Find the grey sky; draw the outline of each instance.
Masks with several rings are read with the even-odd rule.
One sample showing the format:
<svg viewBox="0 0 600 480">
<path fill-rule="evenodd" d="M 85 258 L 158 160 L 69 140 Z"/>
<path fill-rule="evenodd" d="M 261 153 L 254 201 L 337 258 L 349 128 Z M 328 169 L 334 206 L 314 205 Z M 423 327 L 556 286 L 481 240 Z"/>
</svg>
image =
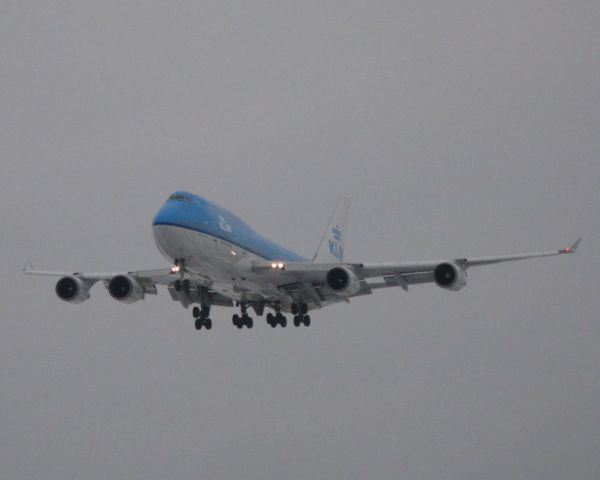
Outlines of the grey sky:
<svg viewBox="0 0 600 480">
<path fill-rule="evenodd" d="M 600 240 L 600 2 L 560 2 L 29 2 L 5 1 L 0 6 L 0 210 L 3 223 L 0 292 L 0 478 L 363 479 L 597 479 L 600 475 L 600 284 L 598 244 Z M 507 253 L 559 247 L 582 235 L 585 240 L 578 255 L 472 270 L 466 289 L 455 294 L 430 286 L 384 292 L 314 313 L 311 328 L 270 329 L 262 320 L 250 331 L 233 329 L 229 310 L 215 308 L 213 331 L 196 333 L 190 312 L 171 302 L 166 291 L 131 306 L 116 303 L 97 285 L 89 302 L 73 307 L 56 299 L 53 280 L 20 276 L 21 265 L 33 253 L 40 267 L 71 270 L 124 270 L 165 265 L 151 238 L 150 220 L 168 194 L 177 189 L 190 190 L 233 210 L 261 232 L 301 254 L 312 255 L 339 193 L 354 196 L 347 254 L 350 260 L 402 260 Z"/>
</svg>

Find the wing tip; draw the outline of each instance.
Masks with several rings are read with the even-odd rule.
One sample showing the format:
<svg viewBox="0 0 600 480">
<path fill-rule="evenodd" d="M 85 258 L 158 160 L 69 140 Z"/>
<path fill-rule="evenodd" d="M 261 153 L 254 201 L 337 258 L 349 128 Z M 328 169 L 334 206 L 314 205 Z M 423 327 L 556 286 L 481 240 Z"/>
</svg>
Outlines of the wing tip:
<svg viewBox="0 0 600 480">
<path fill-rule="evenodd" d="M 29 257 L 26 262 L 22 268 L 23 273 L 27 273 L 31 272 L 34 268 L 34 262 L 33 257 Z"/>
<path fill-rule="evenodd" d="M 576 253 L 577 250 L 581 241 L 582 241 L 582 237 L 579 237 L 571 246 L 564 248 L 559 251 L 559 253 L 567 254 L 571 254 Z"/>
</svg>

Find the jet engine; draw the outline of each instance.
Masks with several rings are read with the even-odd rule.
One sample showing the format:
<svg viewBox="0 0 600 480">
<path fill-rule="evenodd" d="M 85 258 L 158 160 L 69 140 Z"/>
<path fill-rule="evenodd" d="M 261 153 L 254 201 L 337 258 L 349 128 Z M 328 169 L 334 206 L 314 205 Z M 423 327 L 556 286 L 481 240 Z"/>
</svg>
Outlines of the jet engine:
<svg viewBox="0 0 600 480">
<path fill-rule="evenodd" d="M 126 304 L 133 303 L 144 298 L 144 289 L 136 279 L 128 275 L 117 275 L 111 279 L 108 285 L 108 290 L 112 298 Z"/>
<path fill-rule="evenodd" d="M 441 263 L 434 269 L 434 279 L 436 284 L 440 287 L 448 290 L 457 291 L 463 288 L 467 282 L 467 276 L 466 271 L 454 263 Z"/>
<path fill-rule="evenodd" d="M 346 267 L 334 267 L 326 274 L 326 283 L 329 288 L 336 293 L 343 296 L 351 296 L 357 293 L 361 289 L 360 281 L 356 275 Z"/>
<path fill-rule="evenodd" d="M 62 300 L 69 303 L 76 304 L 81 303 L 89 298 L 89 287 L 81 278 L 73 276 L 65 276 L 58 280 L 55 289 L 57 296 Z"/>
</svg>

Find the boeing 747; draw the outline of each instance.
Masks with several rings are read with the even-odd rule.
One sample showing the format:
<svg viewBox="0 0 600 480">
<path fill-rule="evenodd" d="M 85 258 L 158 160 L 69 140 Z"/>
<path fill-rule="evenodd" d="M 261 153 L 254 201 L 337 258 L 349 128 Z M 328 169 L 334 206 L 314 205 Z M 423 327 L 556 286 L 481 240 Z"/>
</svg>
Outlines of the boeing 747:
<svg viewBox="0 0 600 480">
<path fill-rule="evenodd" d="M 410 285 L 433 283 L 446 290 L 457 291 L 466 286 L 468 268 L 516 260 L 575 253 L 581 238 L 569 247 L 552 251 L 488 257 L 377 263 L 344 262 L 349 199 L 345 197 L 340 198 L 313 259 L 305 258 L 261 236 L 234 214 L 205 199 L 187 192 L 179 191 L 172 194 L 154 217 L 153 232 L 155 243 L 162 254 L 170 263 L 171 267 L 149 270 L 105 273 L 62 272 L 35 270 L 29 260 L 24 269 L 25 274 L 60 277 L 54 290 L 60 299 L 71 304 L 79 304 L 88 299 L 93 285 L 102 281 L 112 298 L 127 305 L 157 293 L 157 285 L 166 286 L 172 298 L 187 308 L 191 306 L 196 330 L 212 329 L 211 306 L 238 307 L 240 312 L 232 315 L 232 322 L 239 329 L 253 327 L 253 318 L 249 315 L 250 307 L 257 316 L 262 316 L 267 308 L 266 321 L 272 327 L 288 325 L 284 313 L 291 312 L 295 327 L 311 325 L 310 312 L 340 302 L 349 302 L 350 298 L 370 294 L 380 288 L 399 287 L 407 291 Z"/>
</svg>

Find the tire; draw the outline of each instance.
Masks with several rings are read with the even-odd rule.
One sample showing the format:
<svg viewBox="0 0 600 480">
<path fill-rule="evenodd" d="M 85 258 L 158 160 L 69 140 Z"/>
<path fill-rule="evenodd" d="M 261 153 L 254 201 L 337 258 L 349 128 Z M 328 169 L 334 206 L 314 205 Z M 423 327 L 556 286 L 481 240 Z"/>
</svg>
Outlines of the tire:
<svg viewBox="0 0 600 480">
<path fill-rule="evenodd" d="M 304 318 L 304 325 L 308 327 L 310 326 L 311 322 L 311 317 L 308 315 L 307 314 Z"/>
<path fill-rule="evenodd" d="M 212 328 L 212 320 L 209 318 L 208 318 L 204 320 L 204 325 L 207 330 L 211 330 Z"/>
<path fill-rule="evenodd" d="M 200 318 L 196 318 L 195 323 L 195 327 L 197 331 L 201 330 L 203 323 L 201 319 Z"/>
<path fill-rule="evenodd" d="M 194 305 L 192 312 L 194 318 L 200 318 L 201 312 L 199 307 L 195 306 Z"/>
<path fill-rule="evenodd" d="M 293 322 L 295 327 L 299 327 L 300 325 L 300 320 L 298 316 L 294 316 Z"/>
</svg>

